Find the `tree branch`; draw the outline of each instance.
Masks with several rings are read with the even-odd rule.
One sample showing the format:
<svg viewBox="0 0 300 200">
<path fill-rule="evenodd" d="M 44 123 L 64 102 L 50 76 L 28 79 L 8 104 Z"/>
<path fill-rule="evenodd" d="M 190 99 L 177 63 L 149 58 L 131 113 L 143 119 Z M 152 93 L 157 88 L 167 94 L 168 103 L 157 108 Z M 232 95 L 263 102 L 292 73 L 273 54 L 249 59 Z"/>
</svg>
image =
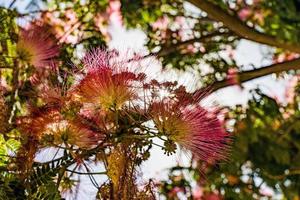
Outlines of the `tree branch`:
<svg viewBox="0 0 300 200">
<path fill-rule="evenodd" d="M 263 174 L 272 179 L 279 180 L 283 179 L 289 176 L 298 175 L 300 175 L 300 169 L 289 169 L 287 173 L 279 175 L 272 175 L 265 172 Z"/>
<path fill-rule="evenodd" d="M 81 172 L 67 169 L 66 171 L 77 174 L 82 175 L 106 175 L 107 174 L 106 170 L 105 172 Z"/>
<path fill-rule="evenodd" d="M 165 56 L 178 50 L 183 47 L 193 43 L 198 42 L 202 43 L 217 36 L 221 36 L 226 37 L 226 36 L 230 36 L 233 35 L 227 32 L 222 33 L 218 32 L 214 32 L 206 35 L 199 38 L 195 38 L 188 40 L 180 42 L 179 42 L 168 47 L 162 47 L 162 49 L 156 54 L 159 56 Z"/>
<path fill-rule="evenodd" d="M 221 22 L 232 31 L 238 35 L 246 39 L 254 41 L 260 43 L 288 50 L 292 52 L 300 53 L 300 44 L 288 43 L 284 41 L 280 40 L 275 37 L 259 32 L 253 28 L 249 27 L 245 23 L 238 19 L 238 17 L 230 15 L 218 6 L 212 3 L 207 0 L 186 0 L 188 1 L 203 11 L 205 11 L 208 15 L 210 17 L 217 21 Z"/>
<path fill-rule="evenodd" d="M 10 3 L 9 8 L 10 10 L 16 2 L 16 0 L 14 0 Z"/>
<path fill-rule="evenodd" d="M 291 70 L 299 70 L 300 68 L 300 58 L 289 61 L 283 62 L 281 63 L 273 64 L 269 66 L 253 70 L 241 72 L 237 74 L 240 83 L 242 83 L 264 76 L 275 73 L 278 73 Z M 229 86 L 234 85 L 234 83 L 230 83 L 230 82 L 226 80 L 221 80 L 223 81 L 218 81 L 209 86 L 213 92 L 214 91 Z"/>
</svg>

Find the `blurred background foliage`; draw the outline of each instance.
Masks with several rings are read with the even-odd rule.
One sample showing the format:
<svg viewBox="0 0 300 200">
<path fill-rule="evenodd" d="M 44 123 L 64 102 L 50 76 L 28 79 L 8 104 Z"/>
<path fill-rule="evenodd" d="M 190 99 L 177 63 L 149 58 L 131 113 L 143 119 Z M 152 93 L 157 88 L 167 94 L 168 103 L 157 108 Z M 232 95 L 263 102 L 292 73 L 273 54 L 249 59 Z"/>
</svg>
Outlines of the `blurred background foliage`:
<svg viewBox="0 0 300 200">
<path fill-rule="evenodd" d="M 287 91 L 289 98 L 284 104 L 265 94 L 259 89 L 254 89 L 247 105 L 239 105 L 223 108 L 226 113 L 225 121 L 228 129 L 234 135 L 231 152 L 227 162 L 207 164 L 191 160 L 191 167 L 175 166 L 169 170 L 169 179 L 160 181 L 158 185 L 160 196 L 169 199 L 221 199 L 287 199 L 296 200 L 300 199 L 300 100 L 299 73 L 300 65 L 298 61 L 300 45 L 300 0 L 294 0 L 193 0 L 189 1 L 179 0 L 121 0 L 120 11 L 125 28 L 140 28 L 147 36 L 146 46 L 149 52 L 148 56 L 155 55 L 162 63 L 163 67 L 184 70 L 192 70 L 199 78 L 198 87 L 211 86 L 212 90 L 235 84 L 241 86 L 248 74 L 238 65 L 233 54 L 237 46 L 242 39 L 252 40 L 251 33 L 258 33 L 263 38 L 257 42 L 271 46 L 265 56 L 272 63 L 289 63 L 295 60 L 291 67 L 271 68 L 263 75 L 274 74 L 284 78 L 293 77 L 294 82 Z M 10 86 L 15 84 L 13 78 L 14 58 L 18 37 L 19 25 L 37 19 L 50 27 L 60 44 L 60 64 L 63 72 L 70 72 L 73 63 L 77 63 L 76 54 L 77 50 L 88 49 L 97 46 L 107 47 L 112 38 L 108 30 L 112 0 L 47 0 L 41 1 L 33 0 L 20 9 L 18 2 L 13 0 L 10 6 L 7 2 L 0 9 L 0 73 L 2 86 L 7 86 L 4 94 L 11 112 L 22 113 L 22 106 L 28 98 L 30 89 L 24 82 L 24 89 L 16 95 L 14 88 Z M 7 163 L 6 155 L 11 151 L 16 151 L 19 145 L 18 134 L 14 129 L 14 125 L 2 124 L 0 143 L 0 185 L 0 199 L 22 199 L 23 194 L 18 194 L 20 198 L 16 198 L 17 191 L 22 191 L 22 187 L 15 178 L 6 173 Z M 205 12 L 207 6 L 201 11 L 202 2 L 206 2 L 212 8 L 217 7 L 220 11 L 220 18 L 225 19 L 228 15 L 237 21 L 220 21 L 212 14 Z M 36 198 L 60 199 L 56 195 L 49 197 L 42 197 L 55 187 L 46 183 Z M 250 70 L 252 79 L 260 77 L 259 71 L 263 67 Z M 200 66 L 207 66 L 210 72 L 204 71 Z M 236 30 L 234 24 L 242 24 Z M 270 45 L 269 38 L 274 41 L 274 45 Z M 54 169 L 48 176 L 53 177 Z M 17 139 L 8 139 L 10 135 Z"/>
</svg>

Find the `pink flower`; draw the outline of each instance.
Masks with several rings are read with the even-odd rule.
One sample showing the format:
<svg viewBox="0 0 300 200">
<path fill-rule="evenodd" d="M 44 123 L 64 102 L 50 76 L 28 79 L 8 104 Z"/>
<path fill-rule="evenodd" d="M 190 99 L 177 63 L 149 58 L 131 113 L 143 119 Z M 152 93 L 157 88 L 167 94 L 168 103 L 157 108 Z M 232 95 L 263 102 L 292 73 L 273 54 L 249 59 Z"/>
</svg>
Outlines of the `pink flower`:
<svg viewBox="0 0 300 200">
<path fill-rule="evenodd" d="M 197 188 L 194 188 L 192 193 L 194 200 L 200 200 L 203 195 L 203 189 L 198 186 L 195 187 Z"/>
<path fill-rule="evenodd" d="M 86 125 L 82 122 L 82 120 L 77 119 L 70 121 L 66 120 L 54 121 L 51 123 L 47 124 L 46 128 L 43 132 L 42 134 L 45 135 L 51 136 L 55 137 L 53 142 L 57 145 L 64 144 L 62 143 L 73 145 L 75 145 L 80 148 L 85 149 L 89 149 L 94 147 L 98 144 L 103 140 L 105 135 L 102 133 L 96 132 L 92 130 Z"/>
<path fill-rule="evenodd" d="M 91 148 L 95 146 L 102 141 L 105 135 L 103 133 L 92 131 L 88 125 L 84 124 L 84 120 L 76 117 L 72 120 L 65 119 L 63 115 L 55 108 L 50 106 L 46 107 L 37 108 L 31 109 L 31 114 L 28 116 L 18 118 L 18 126 L 24 135 L 31 138 L 34 138 L 37 144 L 46 136 L 53 136 L 53 143 L 57 145 L 64 143 L 77 146 L 80 148 L 87 149 Z"/>
<path fill-rule="evenodd" d="M 279 54 L 275 55 L 274 55 L 273 59 L 274 63 L 280 63 L 286 61 L 292 60 L 298 58 L 299 58 L 299 54 L 294 53 L 290 52 L 286 52 L 282 53 Z"/>
<path fill-rule="evenodd" d="M 295 92 L 295 88 L 297 85 L 300 79 L 300 76 L 296 76 L 292 77 L 289 81 L 285 94 L 286 102 L 290 104 L 294 102 L 295 94 L 296 96 Z"/>
<path fill-rule="evenodd" d="M 63 42 L 71 44 L 77 44 L 79 40 L 79 37 L 76 35 L 67 35 L 69 36 L 65 37 Z"/>
<path fill-rule="evenodd" d="M 22 61 L 34 66 L 37 68 L 44 67 L 53 67 L 53 61 L 59 53 L 59 49 L 57 44 L 55 40 L 45 27 L 31 24 L 28 28 L 22 29 L 20 33 L 19 38 L 17 45 L 17 52 L 18 56 Z"/>
<path fill-rule="evenodd" d="M 3 94 L 10 90 L 11 88 L 11 87 L 7 82 L 5 79 L 0 77 L 0 90 L 2 94 L 3 92 Z"/>
<path fill-rule="evenodd" d="M 192 53 L 192 54 L 197 52 L 198 51 L 196 47 L 194 45 L 190 44 L 188 45 L 187 46 L 186 50 L 188 53 Z"/>
<path fill-rule="evenodd" d="M 70 23 L 76 23 L 77 19 L 77 16 L 75 11 L 71 9 L 67 9 L 65 12 L 65 16 L 68 20 Z"/>
<path fill-rule="evenodd" d="M 110 23 L 112 23 L 120 27 L 124 26 L 123 25 L 123 21 L 120 9 L 121 9 L 121 2 L 118 0 L 109 0 L 109 6 L 107 10 L 108 15 L 109 17 Z"/>
<path fill-rule="evenodd" d="M 163 17 L 159 19 L 155 22 L 152 24 L 152 28 L 155 30 L 166 30 L 170 21 L 168 17 L 167 16 L 163 16 Z"/>
<path fill-rule="evenodd" d="M 154 103 L 151 108 L 152 110 L 152 118 L 157 128 L 161 133 L 165 134 L 172 140 L 178 143 L 184 149 L 191 151 L 197 158 L 202 160 L 209 161 L 217 159 L 224 159 L 227 146 L 228 139 L 228 135 L 225 131 L 221 123 L 218 119 L 216 115 L 199 106 L 188 106 L 180 107 L 180 103 L 174 105 L 167 103 L 160 102 L 158 103 Z"/>
<path fill-rule="evenodd" d="M 68 122 L 67 129 L 66 128 L 64 134 L 65 132 L 66 142 L 69 144 L 78 146 L 80 148 L 87 149 L 95 147 L 100 142 L 104 140 L 105 134 L 93 131 L 93 130 L 83 123 L 82 119 L 78 118 L 76 120 L 70 121 Z M 60 137 L 65 137 L 61 135 L 60 133 Z"/>
<path fill-rule="evenodd" d="M 129 70 L 126 66 L 126 61 L 122 62 L 123 61 L 113 61 L 114 57 L 113 53 L 109 53 L 104 51 L 100 49 L 96 49 L 96 50 L 90 53 L 84 58 L 83 63 L 87 70 L 87 72 L 84 77 L 75 88 L 76 92 L 75 92 L 82 101 L 86 103 L 91 103 L 97 106 L 101 107 L 105 109 L 119 109 L 127 102 L 136 98 L 135 89 L 133 82 L 140 80 L 140 76 Z"/>
<path fill-rule="evenodd" d="M 184 189 L 180 187 L 176 186 L 173 188 L 172 189 L 172 190 L 168 192 L 168 196 L 169 198 L 173 198 L 178 196 L 178 193 L 183 192 L 184 192 Z"/>
<path fill-rule="evenodd" d="M 263 13 L 261 12 L 263 11 L 255 11 L 255 13 L 253 17 L 254 20 L 257 21 L 258 24 L 260 25 L 264 25 L 264 20 L 265 22 L 264 17 L 265 17 Z"/>
<path fill-rule="evenodd" d="M 267 186 L 264 186 L 259 189 L 259 193 L 264 196 L 269 197 L 271 198 L 275 196 L 275 192 L 272 190 L 273 189 Z"/>
<path fill-rule="evenodd" d="M 238 69 L 234 68 L 229 68 L 227 74 L 227 81 L 229 85 L 238 85 L 240 83 L 238 73 Z"/>
<path fill-rule="evenodd" d="M 246 8 L 241 9 L 238 13 L 239 18 L 243 21 L 247 20 L 251 14 L 253 12 L 249 9 L 251 8 L 246 7 Z"/>
</svg>

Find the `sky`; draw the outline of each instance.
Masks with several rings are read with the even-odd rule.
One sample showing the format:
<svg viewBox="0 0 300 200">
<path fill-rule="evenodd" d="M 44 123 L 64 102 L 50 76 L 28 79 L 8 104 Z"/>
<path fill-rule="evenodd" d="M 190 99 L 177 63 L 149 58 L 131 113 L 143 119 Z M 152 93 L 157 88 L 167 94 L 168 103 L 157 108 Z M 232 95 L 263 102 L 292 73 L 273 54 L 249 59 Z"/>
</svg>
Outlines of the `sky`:
<svg viewBox="0 0 300 200">
<path fill-rule="evenodd" d="M 281 102 L 284 102 L 284 92 L 287 85 L 287 81 L 282 79 L 275 79 L 274 75 L 268 75 L 270 76 L 261 77 L 243 84 L 243 90 L 237 86 L 233 86 L 222 89 L 216 92 L 209 97 L 212 102 L 215 102 L 220 105 L 231 106 L 239 104 L 245 105 L 251 96 L 249 92 L 252 89 L 258 87 L 266 94 L 270 96 L 275 97 Z M 152 151 L 152 155 L 149 160 L 144 163 L 141 168 L 143 175 L 143 180 L 146 181 L 150 178 L 158 179 L 167 178 L 167 169 L 179 163 L 182 165 L 188 164 L 188 156 L 180 152 L 172 156 L 166 156 L 159 147 L 154 147 Z M 146 35 L 141 30 L 133 29 L 127 30 L 117 25 L 112 24 L 109 29 L 112 39 L 109 45 L 110 48 L 117 48 L 125 51 L 129 49 L 136 51 L 145 51 Z M 269 60 L 264 60 L 262 52 L 269 50 L 268 47 L 246 40 L 242 40 L 237 47 L 235 54 L 235 57 L 238 65 L 243 66 L 245 70 L 249 69 L 248 66 L 252 65 L 257 68 L 271 64 Z M 175 79 L 179 78 L 182 82 L 187 83 L 192 79 L 191 74 L 177 73 L 177 71 L 170 70 L 170 78 Z M 19 0 L 16 6 L 22 10 L 28 2 L 28 0 Z M 155 65 L 149 65 L 150 70 L 158 72 L 161 67 L 157 62 Z M 5 0 L 0 0 L 0 5 L 8 6 L 11 1 Z M 96 192 L 92 189 L 85 189 L 85 195 L 90 195 Z M 89 184 L 89 179 L 83 178 L 81 185 Z M 188 9 L 195 10 L 191 5 Z M 46 153 L 51 155 L 51 151 Z M 98 177 L 99 180 L 103 178 Z"/>
</svg>

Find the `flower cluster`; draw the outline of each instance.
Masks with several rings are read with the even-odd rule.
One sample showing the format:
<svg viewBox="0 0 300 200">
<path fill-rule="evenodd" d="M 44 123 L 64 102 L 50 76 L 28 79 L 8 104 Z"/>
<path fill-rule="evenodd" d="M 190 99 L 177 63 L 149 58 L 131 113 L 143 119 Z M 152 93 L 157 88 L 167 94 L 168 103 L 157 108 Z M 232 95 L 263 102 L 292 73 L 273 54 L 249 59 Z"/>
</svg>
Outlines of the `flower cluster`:
<svg viewBox="0 0 300 200">
<path fill-rule="evenodd" d="M 126 61 L 120 62 L 117 58 L 117 54 L 107 52 L 101 49 L 97 49 L 87 54 L 82 63 L 84 67 L 83 74 L 77 75 L 81 78 L 63 96 L 52 98 L 58 90 L 53 90 L 43 91 L 42 101 L 46 102 L 43 107 L 31 110 L 29 115 L 19 119 L 23 131 L 35 136 L 38 140 L 42 139 L 44 135 L 52 135 L 55 142 L 75 145 L 81 148 L 87 148 L 97 144 L 111 134 L 110 130 L 117 131 L 122 122 L 122 117 L 131 119 L 128 123 L 136 123 L 138 128 L 142 129 L 143 123 L 150 121 L 154 122 L 157 133 L 149 133 L 155 136 L 166 136 L 169 140 L 177 143 L 185 149 L 190 151 L 199 158 L 205 160 L 210 157 L 221 158 L 226 148 L 227 139 L 227 135 L 216 115 L 200 106 L 197 100 L 198 93 L 190 94 L 181 86 L 176 83 L 166 82 L 160 83 L 153 79 L 149 79 L 137 69 L 129 69 Z M 159 94 L 164 90 L 166 94 L 163 98 Z M 140 120 L 135 120 L 136 115 L 140 115 Z M 127 124 L 121 124 L 124 126 L 130 126 Z M 137 134 L 145 134 L 141 132 Z"/>
<path fill-rule="evenodd" d="M 31 167 L 34 160 L 34 156 L 41 148 L 54 147 L 66 149 L 74 159 L 83 163 L 82 159 L 90 159 L 90 156 L 95 155 L 97 161 L 106 163 L 107 176 L 110 177 L 114 190 L 118 190 L 120 197 L 125 195 L 129 197 L 138 193 L 138 189 L 134 186 L 135 166 L 148 159 L 150 155 L 149 151 L 154 144 L 153 138 L 159 138 L 165 142 L 163 149 L 168 155 L 176 150 L 178 144 L 182 150 L 191 152 L 194 157 L 206 161 L 225 159 L 228 140 L 228 135 L 217 116 L 216 112 L 209 111 L 198 103 L 206 94 L 200 91 L 189 93 L 184 86 L 180 85 L 176 82 L 159 82 L 151 77 L 147 77 L 140 66 L 141 58 L 136 56 L 130 59 L 125 59 L 116 51 L 108 52 L 102 49 L 96 49 L 86 54 L 81 63 L 82 68 L 73 76 L 75 80 L 69 88 L 65 89 L 48 85 L 39 88 L 41 93 L 38 97 L 37 103 L 29 106 L 27 115 L 18 118 L 18 127 L 24 139 L 19 155 L 23 163 L 25 157 L 29 158 L 24 166 Z M 116 165 L 122 168 L 121 172 L 117 170 Z M 124 181 L 128 183 L 126 187 Z"/>
</svg>

